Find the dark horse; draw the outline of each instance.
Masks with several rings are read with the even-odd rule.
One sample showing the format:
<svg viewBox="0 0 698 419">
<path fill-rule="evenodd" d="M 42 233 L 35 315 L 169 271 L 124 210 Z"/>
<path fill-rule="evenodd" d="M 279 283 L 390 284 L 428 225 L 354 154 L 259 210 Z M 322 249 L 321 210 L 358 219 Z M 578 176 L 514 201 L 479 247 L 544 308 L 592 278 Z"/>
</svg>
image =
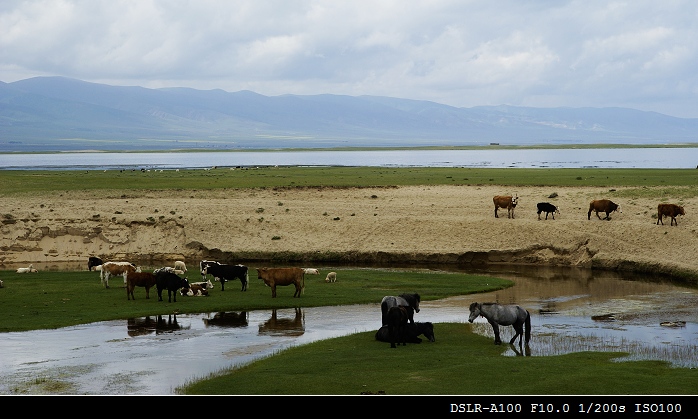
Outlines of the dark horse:
<svg viewBox="0 0 698 419">
<path fill-rule="evenodd" d="M 415 322 L 414 326 L 408 324 L 404 330 L 405 335 L 404 338 L 407 343 L 421 343 L 422 339 L 418 336 L 423 335 L 431 342 L 435 342 L 434 328 L 432 322 Z M 383 326 L 375 333 L 375 340 L 383 342 L 391 343 L 389 327 L 387 326 Z"/>
<path fill-rule="evenodd" d="M 390 340 L 390 348 L 396 348 L 401 342 L 403 346 L 406 346 L 407 335 L 406 330 L 409 318 L 412 316 L 413 312 L 412 308 L 408 306 L 393 306 L 395 307 L 390 307 L 386 315 L 389 336 Z"/>
<path fill-rule="evenodd" d="M 419 313 L 420 310 L 419 305 L 421 299 L 419 294 L 414 294 L 402 294 L 398 296 L 384 296 L 381 302 L 382 325 L 387 325 L 387 316 L 388 310 L 392 307 L 401 306 L 413 308 L 409 315 L 409 319 L 410 324 L 414 325 L 413 312 Z"/>
<path fill-rule="evenodd" d="M 499 329 L 499 325 L 506 326 L 513 326 L 516 333 L 509 343 L 513 345 L 517 337 L 519 337 L 519 346 L 522 347 L 522 339 L 524 335 L 524 324 L 525 326 L 525 342 L 528 346 L 530 339 L 530 330 L 531 326 L 530 313 L 523 308 L 517 305 L 502 305 L 494 303 L 476 303 L 470 304 L 470 315 L 468 320 L 472 323 L 477 317 L 482 316 L 489 322 L 493 329 L 495 337 L 495 344 L 501 344 Z"/>
</svg>

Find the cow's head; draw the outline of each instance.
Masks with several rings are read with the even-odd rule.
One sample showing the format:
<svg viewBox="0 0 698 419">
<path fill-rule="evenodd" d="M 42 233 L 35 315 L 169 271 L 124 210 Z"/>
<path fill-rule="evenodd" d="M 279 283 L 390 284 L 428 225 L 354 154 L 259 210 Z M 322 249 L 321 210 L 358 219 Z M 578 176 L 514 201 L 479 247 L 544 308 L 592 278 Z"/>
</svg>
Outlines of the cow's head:
<svg viewBox="0 0 698 419">
<path fill-rule="evenodd" d="M 517 205 L 518 201 L 518 196 L 514 196 L 512 199 L 512 206 L 515 207 Z"/>
</svg>

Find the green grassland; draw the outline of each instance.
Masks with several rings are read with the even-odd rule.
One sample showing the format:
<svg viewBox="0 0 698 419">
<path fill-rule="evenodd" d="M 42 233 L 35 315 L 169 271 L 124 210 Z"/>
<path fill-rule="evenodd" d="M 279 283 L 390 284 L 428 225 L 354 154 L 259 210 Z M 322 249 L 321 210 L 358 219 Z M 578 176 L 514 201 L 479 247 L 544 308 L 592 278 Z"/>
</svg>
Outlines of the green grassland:
<svg viewBox="0 0 698 419">
<path fill-rule="evenodd" d="M 256 168 L 220 168 L 209 170 L 169 170 L 144 172 L 112 170 L 102 171 L 28 171 L 14 170 L 0 171 L 0 197 L 21 193 L 28 194 L 47 191 L 151 190 L 204 190 L 245 188 L 344 187 L 380 187 L 418 185 L 504 185 L 519 186 L 628 187 L 640 195 L 646 187 L 659 187 L 665 190 L 643 192 L 657 194 L 670 194 L 674 188 L 698 185 L 698 170 L 688 169 L 500 169 L 474 168 L 388 168 L 366 167 L 260 167 Z M 698 187 L 691 192 L 698 194 Z"/>
</svg>

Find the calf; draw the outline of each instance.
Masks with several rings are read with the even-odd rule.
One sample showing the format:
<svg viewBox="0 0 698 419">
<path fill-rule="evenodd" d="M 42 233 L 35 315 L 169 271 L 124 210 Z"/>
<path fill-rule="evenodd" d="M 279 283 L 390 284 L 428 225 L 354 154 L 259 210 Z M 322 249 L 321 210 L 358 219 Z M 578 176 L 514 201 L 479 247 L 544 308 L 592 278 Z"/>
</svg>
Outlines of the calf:
<svg viewBox="0 0 698 419">
<path fill-rule="evenodd" d="M 201 285 L 191 283 L 188 288 L 181 288 L 179 293 L 183 296 L 208 296 L 209 294 L 207 289 Z"/>
<path fill-rule="evenodd" d="M 552 214 L 552 218 L 554 221 L 556 212 L 559 216 L 559 209 L 555 206 L 547 202 L 542 202 L 537 204 L 537 208 L 538 220 L 541 220 L 540 216 L 542 212 L 546 212 L 546 216 L 545 219 L 547 220 L 549 214 Z"/>
<path fill-rule="evenodd" d="M 660 221 L 663 226 L 663 217 L 667 216 L 671 217 L 670 225 L 674 225 L 678 226 L 678 221 L 677 223 L 676 217 L 680 215 L 685 215 L 685 211 L 683 207 L 675 204 L 658 204 L 658 219 L 656 224 L 659 225 Z"/>
<path fill-rule="evenodd" d="M 495 208 L 494 212 L 495 218 L 499 218 L 497 212 L 499 208 L 506 208 L 508 212 L 508 218 L 514 218 L 514 210 L 518 202 L 518 196 L 513 197 L 511 196 L 494 196 L 493 200 Z"/>
<path fill-rule="evenodd" d="M 156 285 L 156 278 L 154 274 L 149 272 L 125 272 L 127 300 L 131 299 L 135 300 L 134 292 L 135 286 L 144 287 L 146 292 L 146 299 L 149 299 L 149 289 Z"/>
<path fill-rule="evenodd" d="M 601 219 L 598 212 L 605 212 L 607 216 L 603 219 L 610 220 L 610 213 L 615 211 L 622 212 L 619 205 L 611 201 L 606 199 L 600 200 L 594 200 L 590 202 L 588 214 L 588 220 L 590 220 L 591 213 L 595 212 L 598 218 Z"/>
</svg>

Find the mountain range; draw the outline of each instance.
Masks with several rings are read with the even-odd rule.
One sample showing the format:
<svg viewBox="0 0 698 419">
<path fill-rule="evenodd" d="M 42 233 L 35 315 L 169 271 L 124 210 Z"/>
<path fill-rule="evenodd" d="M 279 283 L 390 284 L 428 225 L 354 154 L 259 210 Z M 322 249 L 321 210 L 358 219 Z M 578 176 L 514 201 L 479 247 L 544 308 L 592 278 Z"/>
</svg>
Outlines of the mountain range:
<svg viewBox="0 0 698 419">
<path fill-rule="evenodd" d="M 249 91 L 198 90 L 189 88 L 167 88 L 155 89 L 106 85 L 59 77 L 36 77 L 9 83 L 0 82 L 0 152 L 78 151 L 83 150 L 128 151 L 194 149 L 223 150 L 297 148 L 466 146 L 503 145 L 630 144 L 640 145 L 693 143 L 698 141 L 698 119 L 677 117 L 626 108 L 540 108 L 505 106 L 481 106 L 462 108 L 426 101 L 374 96 L 314 95 L 294 95 L 266 96 Z"/>
</svg>

